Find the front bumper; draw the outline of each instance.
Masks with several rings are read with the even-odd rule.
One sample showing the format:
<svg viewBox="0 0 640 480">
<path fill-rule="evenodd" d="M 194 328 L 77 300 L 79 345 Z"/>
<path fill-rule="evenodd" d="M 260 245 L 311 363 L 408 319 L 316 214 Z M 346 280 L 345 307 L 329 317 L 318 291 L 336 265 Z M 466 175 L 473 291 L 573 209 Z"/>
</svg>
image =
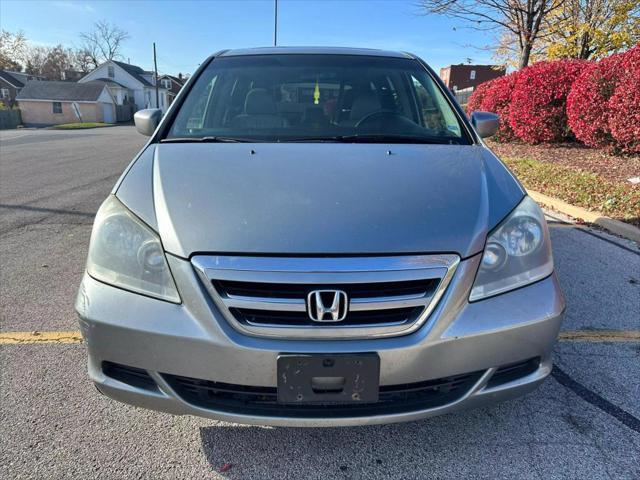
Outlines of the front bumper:
<svg viewBox="0 0 640 480">
<path fill-rule="evenodd" d="M 537 283 L 496 297 L 473 303 L 467 301 L 480 255 L 461 262 L 449 287 L 425 326 L 412 334 L 399 337 L 361 340 L 281 340 L 250 337 L 233 330 L 216 308 L 188 261 L 167 256 L 183 301 L 181 306 L 159 301 L 106 285 L 85 274 L 76 303 L 82 333 L 88 348 L 89 375 L 101 392 L 117 400 L 134 405 L 175 414 L 190 414 L 237 423 L 285 426 L 344 426 L 387 423 L 414 420 L 466 408 L 476 407 L 520 396 L 536 388 L 552 370 L 551 352 L 561 324 L 564 301 L 555 274 Z M 276 385 L 276 358 L 281 353 L 352 353 L 374 351 L 380 355 L 380 386 L 416 383 L 471 372 L 480 372 L 477 379 L 460 397 L 441 405 L 389 414 L 315 417 L 289 416 L 285 407 L 279 414 L 268 415 L 201 407 L 185 400 L 167 381 L 167 374 L 242 386 L 272 387 Z M 103 362 L 111 362 L 146 370 L 158 386 L 154 389 L 145 389 L 107 376 L 103 371 Z M 488 383 L 498 367 L 540 357 L 538 369 L 523 376 L 495 386 Z"/>
</svg>

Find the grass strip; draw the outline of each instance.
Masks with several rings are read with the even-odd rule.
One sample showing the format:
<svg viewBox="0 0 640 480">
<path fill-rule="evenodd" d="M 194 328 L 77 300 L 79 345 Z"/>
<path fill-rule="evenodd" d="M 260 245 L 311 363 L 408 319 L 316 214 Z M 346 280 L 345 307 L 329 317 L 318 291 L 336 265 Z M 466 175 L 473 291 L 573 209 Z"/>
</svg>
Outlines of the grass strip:
<svg viewBox="0 0 640 480">
<path fill-rule="evenodd" d="M 629 223 L 640 226 L 640 188 L 635 186 L 615 183 L 602 178 L 592 173 L 573 170 L 564 166 L 535 160 L 528 158 L 515 158 L 507 157 L 502 159 L 515 174 L 525 187 L 560 199 L 573 205 L 599 212 L 604 215 Z"/>
<path fill-rule="evenodd" d="M 96 122 L 85 122 L 81 123 L 72 123 L 56 125 L 50 127 L 54 129 L 67 130 L 80 129 L 95 128 L 111 126 L 111 124 Z"/>
</svg>

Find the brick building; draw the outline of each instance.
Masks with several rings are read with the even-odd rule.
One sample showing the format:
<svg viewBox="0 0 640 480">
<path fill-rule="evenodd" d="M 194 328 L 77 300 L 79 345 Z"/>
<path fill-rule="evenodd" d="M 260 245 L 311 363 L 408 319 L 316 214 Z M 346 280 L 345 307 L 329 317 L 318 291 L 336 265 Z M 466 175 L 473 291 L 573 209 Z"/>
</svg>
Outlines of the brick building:
<svg viewBox="0 0 640 480">
<path fill-rule="evenodd" d="M 459 64 L 441 68 L 440 73 L 440 77 L 448 88 L 454 91 L 476 86 L 486 81 L 502 76 L 506 75 L 506 68 L 493 65 L 473 65 Z"/>
<path fill-rule="evenodd" d="M 95 81 L 82 84 L 78 83 L 58 81 L 48 81 L 44 82 L 28 81 L 18 94 L 17 101 L 21 111 L 23 124 L 30 126 L 40 126 L 80 122 L 96 122 L 115 123 L 116 116 L 114 99 L 105 82 Z"/>
</svg>

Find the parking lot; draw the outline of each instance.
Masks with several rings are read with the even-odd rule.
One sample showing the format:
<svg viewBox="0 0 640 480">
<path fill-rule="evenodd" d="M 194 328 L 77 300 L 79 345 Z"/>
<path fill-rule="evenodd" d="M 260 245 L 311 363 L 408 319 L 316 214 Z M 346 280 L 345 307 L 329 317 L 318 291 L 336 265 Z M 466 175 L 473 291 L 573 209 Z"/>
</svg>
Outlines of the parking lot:
<svg viewBox="0 0 640 480">
<path fill-rule="evenodd" d="M 568 304 L 562 334 L 555 351 L 556 370 L 540 389 L 521 399 L 485 408 L 404 424 L 337 429 L 307 429 L 252 427 L 146 411 L 120 404 L 99 395 L 86 376 L 84 346 L 61 334 L 17 343 L 9 332 L 76 332 L 78 328 L 73 302 L 83 270 L 93 216 L 127 164 L 146 140 L 129 126 L 77 131 L 29 130 L 0 131 L 0 478 L 300 478 L 309 479 L 340 478 L 640 478 L 640 251 L 634 243 L 575 225 L 550 212 L 555 263 Z"/>
</svg>

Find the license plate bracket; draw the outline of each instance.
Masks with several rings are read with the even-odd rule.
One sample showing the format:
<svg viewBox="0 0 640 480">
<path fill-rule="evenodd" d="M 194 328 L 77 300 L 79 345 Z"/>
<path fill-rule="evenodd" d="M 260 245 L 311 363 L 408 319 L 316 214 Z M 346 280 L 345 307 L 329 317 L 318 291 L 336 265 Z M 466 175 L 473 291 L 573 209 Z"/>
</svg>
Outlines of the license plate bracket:
<svg viewBox="0 0 640 480">
<path fill-rule="evenodd" d="M 279 403 L 298 404 L 330 404 L 369 403 L 378 402 L 380 361 L 379 356 L 375 353 L 360 353 L 356 354 L 280 354 L 277 359 L 277 369 L 278 381 L 277 390 Z"/>
</svg>

